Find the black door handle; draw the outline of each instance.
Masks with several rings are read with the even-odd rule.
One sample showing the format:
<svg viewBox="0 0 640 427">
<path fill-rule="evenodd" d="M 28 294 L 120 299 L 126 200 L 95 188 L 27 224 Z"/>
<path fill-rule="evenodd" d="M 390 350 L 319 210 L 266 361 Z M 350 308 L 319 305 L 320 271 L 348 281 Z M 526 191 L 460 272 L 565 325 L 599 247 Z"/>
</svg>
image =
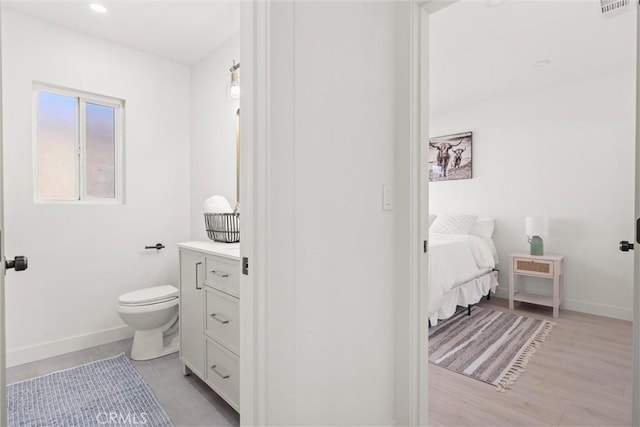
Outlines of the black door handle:
<svg viewBox="0 0 640 427">
<path fill-rule="evenodd" d="M 5 258 L 5 268 L 8 269 L 15 269 L 15 271 L 23 271 L 27 269 L 28 267 L 28 258 L 24 256 L 17 256 L 12 260 L 6 260 Z"/>
<path fill-rule="evenodd" d="M 627 241 L 620 241 L 619 246 L 620 251 L 627 252 L 630 250 L 634 250 L 634 244 Z"/>
</svg>

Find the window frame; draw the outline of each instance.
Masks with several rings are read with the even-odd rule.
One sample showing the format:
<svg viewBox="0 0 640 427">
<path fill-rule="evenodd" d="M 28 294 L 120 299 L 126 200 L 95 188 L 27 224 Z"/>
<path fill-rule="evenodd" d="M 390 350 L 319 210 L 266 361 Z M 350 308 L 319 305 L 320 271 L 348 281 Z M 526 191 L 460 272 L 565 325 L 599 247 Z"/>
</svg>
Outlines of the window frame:
<svg viewBox="0 0 640 427">
<path fill-rule="evenodd" d="M 124 171 L 125 167 L 124 150 L 124 136 L 125 100 L 121 99 L 33 81 L 32 90 L 32 108 L 33 178 L 33 199 L 35 204 L 54 204 L 67 205 L 71 204 L 86 205 L 125 205 Z M 76 144 L 75 169 L 76 187 L 75 199 L 71 200 L 51 199 L 40 199 L 39 194 L 38 157 L 38 92 L 45 92 L 58 95 L 75 98 Z M 114 142 L 115 146 L 114 185 L 115 194 L 113 198 L 103 198 L 87 195 L 86 140 L 86 107 L 87 103 L 114 108 Z"/>
</svg>

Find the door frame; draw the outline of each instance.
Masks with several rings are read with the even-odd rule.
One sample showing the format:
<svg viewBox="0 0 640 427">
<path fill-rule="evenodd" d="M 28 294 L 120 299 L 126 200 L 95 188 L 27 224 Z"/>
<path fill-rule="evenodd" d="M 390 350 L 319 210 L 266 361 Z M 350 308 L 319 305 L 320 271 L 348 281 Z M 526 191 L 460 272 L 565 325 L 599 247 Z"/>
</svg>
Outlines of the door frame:
<svg viewBox="0 0 640 427">
<path fill-rule="evenodd" d="M 4 200 L 3 191 L 4 185 L 3 176 L 3 124 L 4 116 L 2 112 L 2 101 L 3 97 L 2 86 L 2 30 L 1 32 L 2 8 L 0 4 L 0 425 L 4 426 L 7 425 L 7 419 L 6 404 L 7 400 L 6 377 L 6 362 L 5 323 L 5 272 L 4 235 L 3 231 L 4 227 L 3 217 L 4 213 Z"/>
<path fill-rule="evenodd" d="M 409 254 L 411 272 L 409 283 L 409 292 L 411 296 L 408 309 L 411 314 L 411 326 L 409 334 L 410 370 L 409 416 L 407 425 L 416 426 L 429 426 L 428 345 L 428 314 L 429 262 L 428 244 L 429 234 L 429 192 L 428 169 L 421 166 L 428 164 L 429 113 L 429 16 L 437 11 L 454 3 L 459 0 L 419 0 L 411 3 L 411 44 L 410 79 L 411 83 L 410 102 L 410 128 L 411 136 L 408 142 L 410 146 L 410 197 L 409 204 L 410 214 L 409 237 L 412 249 Z M 402 421 L 404 414 L 398 412 L 399 406 L 396 402 L 396 419 Z M 401 336 L 407 333 L 399 329 L 395 332 Z M 404 309 L 399 305 L 398 310 Z"/>
<path fill-rule="evenodd" d="M 240 295 L 242 303 L 240 307 L 240 351 L 243 356 L 240 360 L 240 423 L 244 426 L 269 425 L 268 409 L 267 338 L 269 334 L 266 273 L 265 269 L 267 256 L 266 197 L 268 161 L 267 154 L 268 134 L 269 66 L 269 13 L 270 1 L 253 0 L 241 3 L 240 29 L 242 72 L 242 95 L 239 102 L 243 117 L 240 123 L 240 147 L 241 152 L 240 179 L 242 186 L 240 197 L 243 233 L 240 258 L 249 260 L 249 275 L 240 274 Z"/>
<path fill-rule="evenodd" d="M 633 302 L 633 335 L 632 388 L 632 425 L 636 426 L 640 424 L 640 290 L 639 286 L 640 280 L 640 242 L 636 239 L 636 249 L 634 253 Z M 640 5 L 636 2 L 636 14 L 637 18 L 636 31 L 637 35 L 636 42 L 637 61 L 636 66 L 636 138 L 635 145 L 636 149 L 635 170 L 635 218 L 640 220 Z M 635 230 L 637 235 L 640 230 Z"/>
</svg>

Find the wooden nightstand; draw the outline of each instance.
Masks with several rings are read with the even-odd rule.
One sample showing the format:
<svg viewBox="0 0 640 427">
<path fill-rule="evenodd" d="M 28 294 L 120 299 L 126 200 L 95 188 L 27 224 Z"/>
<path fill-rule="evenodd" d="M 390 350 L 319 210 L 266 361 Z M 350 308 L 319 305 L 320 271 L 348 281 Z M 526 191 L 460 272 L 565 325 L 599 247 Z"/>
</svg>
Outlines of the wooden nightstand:
<svg viewBox="0 0 640 427">
<path fill-rule="evenodd" d="M 555 255 L 549 255 L 537 256 L 526 253 L 514 253 L 510 255 L 511 259 L 511 271 L 509 291 L 509 308 L 513 310 L 515 301 L 525 302 L 535 304 L 553 307 L 553 317 L 557 318 L 559 314 L 560 296 L 560 290 L 562 278 L 562 268 L 563 256 Z M 529 276 L 549 279 L 553 281 L 553 296 L 542 296 L 518 291 L 518 276 Z"/>
</svg>

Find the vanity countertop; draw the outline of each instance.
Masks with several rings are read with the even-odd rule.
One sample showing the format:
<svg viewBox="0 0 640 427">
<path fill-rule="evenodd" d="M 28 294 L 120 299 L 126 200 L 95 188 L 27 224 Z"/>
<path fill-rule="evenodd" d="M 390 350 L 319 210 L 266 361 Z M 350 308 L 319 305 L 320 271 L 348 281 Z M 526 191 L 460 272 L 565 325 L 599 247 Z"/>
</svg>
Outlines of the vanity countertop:
<svg viewBox="0 0 640 427">
<path fill-rule="evenodd" d="M 182 249 L 190 250 L 223 257 L 235 260 L 240 260 L 240 243 L 226 243 L 211 241 L 189 241 L 191 242 L 178 243 L 178 247 Z"/>
</svg>

